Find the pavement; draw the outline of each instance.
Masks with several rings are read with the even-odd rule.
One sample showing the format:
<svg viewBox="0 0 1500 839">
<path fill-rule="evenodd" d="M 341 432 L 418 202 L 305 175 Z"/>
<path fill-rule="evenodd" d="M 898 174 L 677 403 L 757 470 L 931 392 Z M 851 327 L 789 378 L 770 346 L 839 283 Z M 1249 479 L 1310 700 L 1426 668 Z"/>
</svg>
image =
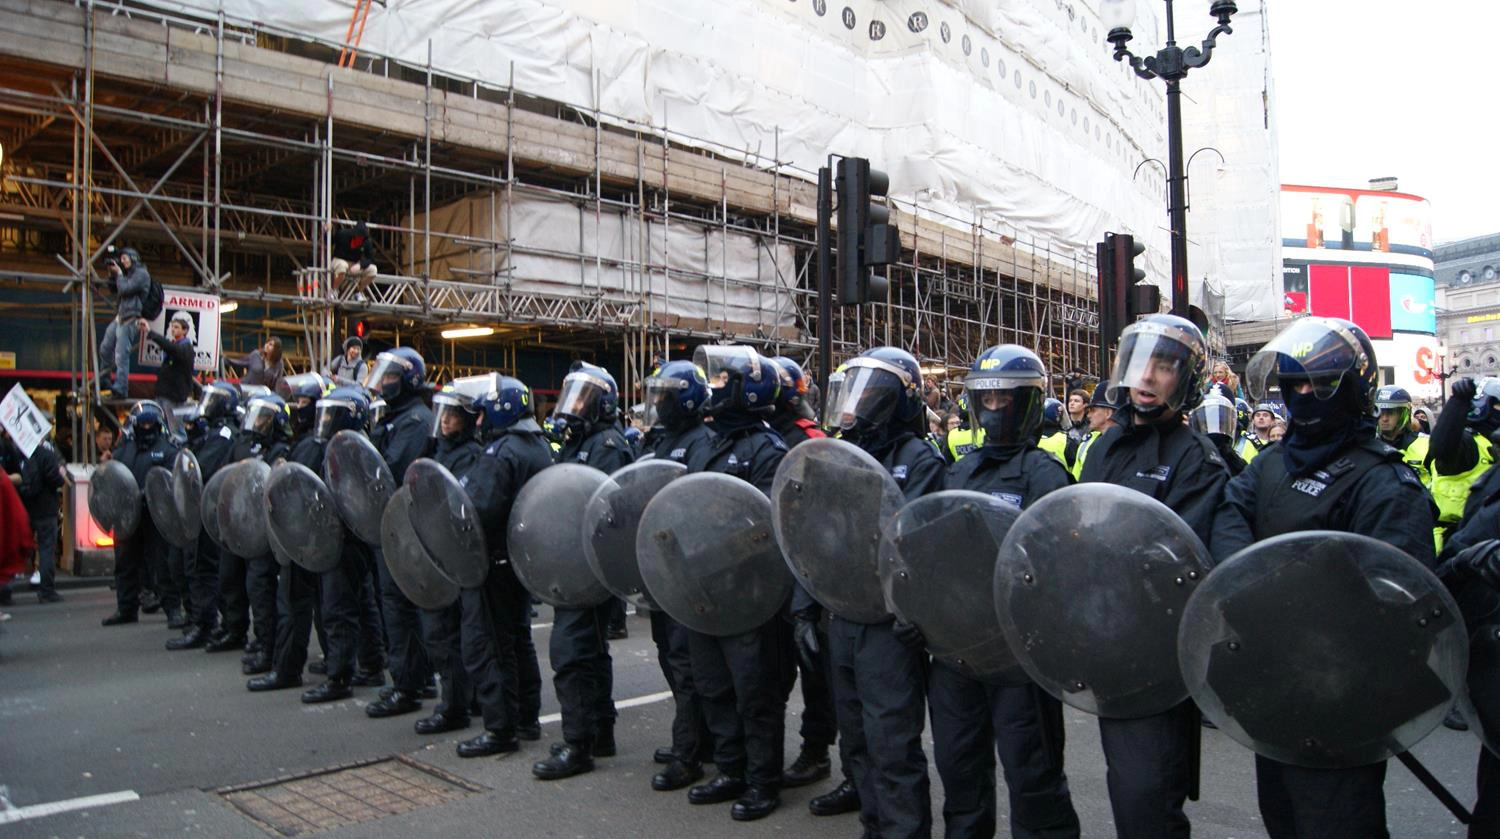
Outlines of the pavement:
<svg viewBox="0 0 1500 839">
<path fill-rule="evenodd" d="M 529 771 L 558 733 L 556 702 L 548 683 L 544 696 L 544 739 L 506 757 L 471 760 L 458 759 L 452 746 L 479 729 L 426 738 L 411 729 L 420 714 L 372 721 L 361 712 L 376 690 L 359 688 L 351 701 L 303 707 L 295 690 L 258 694 L 245 691 L 237 655 L 165 651 L 162 644 L 173 636 L 161 615 L 144 616 L 140 624 L 105 629 L 98 624 L 113 608 L 112 591 L 70 588 L 63 603 L 41 606 L 22 590 L 0 630 L 0 837 L 116 837 L 190 835 L 260 839 L 271 834 L 227 802 L 220 789 L 399 755 L 453 776 L 473 791 L 456 800 L 317 834 L 330 837 L 489 836 L 563 837 L 792 836 L 860 836 L 855 815 L 819 819 L 807 813 L 807 800 L 832 788 L 831 781 L 784 792 L 782 809 L 762 822 L 731 822 L 727 805 L 694 807 L 682 792 L 658 793 L 649 789 L 654 748 L 667 745 L 671 708 L 644 617 L 629 618 L 630 638 L 613 644 L 619 756 L 600 760 L 596 772 L 557 782 L 538 782 Z M 1265 836 L 1256 807 L 1252 754 L 1216 730 L 1204 730 L 1202 800 L 1187 805 L 1196 838 L 1239 839 Z M 1095 719 L 1070 709 L 1067 713 L 1067 771 L 1086 837 L 1114 836 Z M 1393 837 L 1463 837 L 1464 829 L 1401 765 L 1391 761 L 1386 788 Z M 1440 728 L 1413 751 L 1460 800 L 1471 805 L 1478 741 L 1471 735 Z M 800 695 L 794 691 L 788 718 L 788 761 L 795 757 Z M 544 673 L 550 611 L 542 607 L 534 631 Z M 934 832 L 941 832 L 942 788 L 933 771 Z M 1000 790 L 1002 837 L 1007 798 Z"/>
</svg>

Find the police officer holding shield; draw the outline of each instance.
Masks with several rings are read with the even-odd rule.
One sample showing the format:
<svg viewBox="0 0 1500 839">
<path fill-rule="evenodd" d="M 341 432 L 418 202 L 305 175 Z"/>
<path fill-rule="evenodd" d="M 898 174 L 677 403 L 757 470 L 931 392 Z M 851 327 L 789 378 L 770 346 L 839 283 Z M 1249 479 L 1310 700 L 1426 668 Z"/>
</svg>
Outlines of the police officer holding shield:
<svg viewBox="0 0 1500 839">
<path fill-rule="evenodd" d="M 217 634 L 220 604 L 218 585 L 220 556 L 218 547 L 200 526 L 192 561 L 187 570 L 188 585 L 192 594 L 192 612 L 189 616 L 190 625 L 182 636 L 165 642 L 168 651 L 209 647 L 215 651 L 237 648 L 245 643 L 243 634 L 233 639 Z M 233 446 L 235 410 L 239 402 L 238 390 L 229 383 L 215 382 L 206 386 L 187 430 L 187 446 L 197 460 L 201 479 L 204 484 L 229 462 Z"/>
<path fill-rule="evenodd" d="M 1261 400 L 1277 384 L 1292 417 L 1287 438 L 1252 461 L 1242 473 L 1229 482 L 1214 521 L 1212 552 L 1220 562 L 1256 541 L 1285 533 L 1307 530 L 1336 530 L 1368 536 L 1399 548 L 1429 568 L 1433 567 L 1432 505 L 1421 482 L 1395 449 L 1377 439 L 1373 410 L 1379 371 L 1372 343 L 1361 328 L 1344 319 L 1310 317 L 1299 320 L 1260 350 L 1248 365 L 1246 379 L 1254 397 Z M 1257 755 L 1256 770 L 1260 811 L 1271 839 L 1312 836 L 1368 839 L 1387 836 L 1384 796 L 1385 762 L 1343 769 L 1324 769 L 1295 766 Z"/>
<path fill-rule="evenodd" d="M 114 550 L 117 610 L 101 621 L 107 626 L 137 622 L 143 578 L 149 579 L 154 574 L 164 610 L 169 618 L 180 617 L 179 597 L 166 570 L 167 543 L 152 522 L 149 507 L 142 502 L 137 528 L 127 536 L 117 536 Z M 143 494 L 147 473 L 154 467 L 170 468 L 177 449 L 175 442 L 166 431 L 166 417 L 161 407 L 153 401 L 140 401 L 131 406 L 126 423 L 126 433 L 112 453 L 112 460 L 124 465 L 130 470 Z"/>
<path fill-rule="evenodd" d="M 226 549 L 221 553 L 220 574 L 220 596 L 226 612 L 226 621 L 234 624 L 238 633 L 243 634 L 241 617 L 247 615 L 252 623 L 254 637 L 242 662 L 245 676 L 269 672 L 275 644 L 277 621 L 276 597 L 278 564 L 270 552 L 254 557 L 241 557 Z M 254 458 L 271 466 L 288 456 L 290 433 L 289 414 L 284 399 L 277 394 L 262 393 L 247 400 L 240 432 L 230 455 L 231 464 Z"/>
</svg>

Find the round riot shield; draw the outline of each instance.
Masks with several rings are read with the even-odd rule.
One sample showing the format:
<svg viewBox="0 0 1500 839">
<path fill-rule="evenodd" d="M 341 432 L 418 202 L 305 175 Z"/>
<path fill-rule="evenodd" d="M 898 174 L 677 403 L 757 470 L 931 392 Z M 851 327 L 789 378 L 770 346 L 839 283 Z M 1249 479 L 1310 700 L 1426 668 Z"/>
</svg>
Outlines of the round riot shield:
<svg viewBox="0 0 1500 839">
<path fill-rule="evenodd" d="M 489 569 L 488 553 L 483 530 L 472 501 L 465 489 L 446 467 L 427 457 L 413 462 L 407 469 L 404 482 L 411 490 L 411 522 L 428 555 L 447 578 L 464 588 L 475 588 L 483 584 Z"/>
<path fill-rule="evenodd" d="M 583 533 L 585 554 L 590 568 L 602 584 L 614 594 L 641 608 L 659 609 L 650 598 L 640 571 L 636 549 L 636 539 L 642 515 L 647 504 L 664 486 L 687 473 L 686 465 L 669 460 L 652 458 L 628 465 L 614 472 L 593 494 L 586 505 L 583 516 Z"/>
<path fill-rule="evenodd" d="M 797 580 L 822 605 L 844 619 L 862 623 L 877 623 L 889 618 L 878 574 L 878 554 L 882 528 L 904 504 L 904 497 L 894 479 L 878 461 L 854 445 L 834 438 L 813 438 L 791 449 L 778 467 L 771 492 L 772 514 L 777 543 Z"/>
<path fill-rule="evenodd" d="M 381 536 L 380 545 L 388 571 L 400 590 L 418 607 L 431 610 L 442 609 L 456 601 L 460 593 L 459 586 L 444 576 L 423 547 L 412 525 L 412 488 L 403 486 L 391 497 L 381 517 L 380 530 Z"/>
<path fill-rule="evenodd" d="M 222 488 L 233 466 L 232 464 L 222 467 L 208 480 L 203 489 L 200 502 L 201 512 L 201 524 L 204 531 L 216 545 L 224 547 L 223 536 L 219 529 L 217 510 Z"/>
<path fill-rule="evenodd" d="M 264 491 L 271 468 L 260 459 L 247 459 L 224 468 L 229 472 L 221 488 L 217 501 L 217 522 L 223 545 L 235 555 L 248 558 L 262 555 L 269 552 Z"/>
<path fill-rule="evenodd" d="M 888 608 L 897 616 L 920 629 L 934 658 L 971 677 L 1017 684 L 1028 680 L 1006 641 L 993 605 L 993 581 L 999 548 L 1021 511 L 988 494 L 963 490 L 936 492 L 906 504 L 883 529 L 879 573 Z"/>
<path fill-rule="evenodd" d="M 1192 530 L 1166 506 L 1145 494 L 1112 484 L 1088 483 L 1057 490 L 1037 501 L 1018 518 L 1002 544 L 993 582 L 994 608 L 1011 649 L 1034 681 L 1069 705 L 1099 716 L 1125 718 L 1149 716 L 1167 710 L 1188 697 L 1176 659 L 1177 626 L 1188 596 L 1206 574 L 1208 552 Z"/>
<path fill-rule="evenodd" d="M 90 478 L 88 497 L 89 512 L 101 528 L 110 533 L 118 540 L 131 536 L 139 524 L 142 500 L 140 490 L 130 469 L 118 461 L 110 460 L 97 467 Z"/>
<path fill-rule="evenodd" d="M 508 549 L 512 567 L 520 580 L 536 597 L 555 607 L 580 609 L 597 605 L 610 598 L 610 593 L 591 572 L 585 554 L 583 534 L 579 523 L 588 500 L 608 476 L 602 471 L 579 464 L 560 464 L 542 470 L 528 481 L 518 495 L 512 509 L 508 537 Z"/>
<path fill-rule="evenodd" d="M 264 492 L 268 543 L 277 557 L 315 573 L 327 572 L 337 567 L 342 553 L 343 527 L 329 490 L 316 473 L 302 464 L 284 461 L 271 470 Z"/>
<path fill-rule="evenodd" d="M 1183 678 L 1199 707 L 1227 735 L 1265 757 L 1293 765 L 1330 769 L 1372 764 L 1409 749 L 1439 725 L 1461 690 L 1468 661 L 1468 639 L 1457 604 L 1436 576 L 1397 548 L 1366 536 L 1333 531 L 1306 531 L 1265 539 L 1235 554 L 1199 584 L 1186 605 L 1177 641 Z"/>
<path fill-rule="evenodd" d="M 185 528 L 193 533 L 194 539 L 203 526 L 202 505 L 204 486 L 201 467 L 193 452 L 185 448 L 180 450 L 175 457 L 172 472 L 172 490 L 174 503 Z"/>
<path fill-rule="evenodd" d="M 179 548 L 187 547 L 195 543 L 197 534 L 196 530 L 189 531 L 176 506 L 174 497 L 172 473 L 162 467 L 153 466 L 148 471 L 145 490 L 147 508 L 157 529 L 168 542 Z"/>
<path fill-rule="evenodd" d="M 670 482 L 646 505 L 637 534 L 637 553 L 641 574 L 652 599 L 673 618 L 694 631 L 717 636 L 731 636 L 752 631 L 777 615 L 789 596 L 793 581 L 773 535 L 771 504 L 764 494 L 742 479 L 718 473 L 696 473 Z"/>
<path fill-rule="evenodd" d="M 369 545 L 381 544 L 381 521 L 387 502 L 399 485 L 388 464 L 364 434 L 348 429 L 336 433 L 326 446 L 323 473 L 325 483 L 332 492 L 340 516 L 354 534 Z"/>
</svg>

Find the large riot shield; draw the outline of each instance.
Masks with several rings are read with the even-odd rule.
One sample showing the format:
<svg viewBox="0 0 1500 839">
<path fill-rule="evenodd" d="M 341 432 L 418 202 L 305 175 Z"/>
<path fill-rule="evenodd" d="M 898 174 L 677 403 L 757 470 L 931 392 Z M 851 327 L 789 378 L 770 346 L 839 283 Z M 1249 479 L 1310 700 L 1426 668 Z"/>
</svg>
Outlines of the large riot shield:
<svg viewBox="0 0 1500 839">
<path fill-rule="evenodd" d="M 1177 626 L 1188 597 L 1206 574 L 1208 553 L 1193 531 L 1166 506 L 1145 494 L 1112 484 L 1087 483 L 1060 489 L 1037 501 L 1018 518 L 1003 542 L 994 578 L 994 606 L 1010 647 L 1033 680 L 1065 703 L 1098 716 L 1125 718 L 1150 716 L 1174 706 L 1187 697 L 1176 657 Z"/>
<path fill-rule="evenodd" d="M 193 533 L 195 539 L 203 525 L 202 512 L 202 501 L 204 490 L 204 484 L 201 467 L 195 455 L 191 450 L 185 448 L 178 451 L 174 460 L 172 472 L 172 490 L 174 503 L 185 528 Z"/>
<path fill-rule="evenodd" d="M 339 514 L 354 534 L 368 544 L 378 546 L 381 542 L 381 521 L 386 505 L 399 485 L 388 464 L 365 435 L 353 430 L 346 430 L 336 433 L 326 446 L 323 473 L 325 483 L 332 492 Z"/>
<path fill-rule="evenodd" d="M 854 445 L 830 437 L 808 440 L 788 451 L 777 471 L 771 493 L 773 523 L 777 542 L 794 575 L 810 595 L 835 614 L 855 622 L 876 623 L 890 618 L 878 575 L 878 554 L 882 528 L 905 503 L 896 481 L 878 461 Z"/>
<path fill-rule="evenodd" d="M 388 571 L 402 593 L 420 608 L 432 610 L 444 608 L 456 601 L 460 593 L 460 587 L 441 573 L 424 548 L 412 524 L 412 493 L 410 487 L 402 486 L 391 498 L 382 514 L 380 526 L 381 537 L 380 545 Z"/>
<path fill-rule="evenodd" d="M 169 543 L 180 548 L 188 547 L 196 542 L 197 531 L 188 529 L 175 503 L 172 473 L 162 467 L 154 466 L 148 471 L 145 489 L 146 505 L 158 530 Z"/>
<path fill-rule="evenodd" d="M 774 538 L 770 503 L 763 493 L 739 478 L 718 473 L 697 473 L 675 480 L 659 491 L 644 509 L 637 535 L 637 554 L 641 573 L 651 598 L 674 619 L 696 632 L 719 636 L 730 636 L 749 632 L 775 617 L 789 596 L 793 580 Z"/>
<path fill-rule="evenodd" d="M 343 526 L 328 488 L 317 474 L 303 464 L 284 461 L 272 469 L 265 485 L 264 493 L 268 543 L 276 557 L 315 573 L 331 571 L 338 566 L 343 546 Z"/>
<path fill-rule="evenodd" d="M 1199 584 L 1185 607 L 1177 650 L 1186 684 L 1203 713 L 1232 738 L 1261 755 L 1285 763 L 1318 768 L 1344 768 L 1380 762 L 1411 747 L 1438 726 L 1462 689 L 1469 644 L 1458 606 L 1436 576 L 1397 548 L 1366 536 L 1332 531 L 1307 531 L 1265 539 L 1235 554 Z"/>
<path fill-rule="evenodd" d="M 223 543 L 233 554 L 243 557 L 261 556 L 269 551 L 264 490 L 271 468 L 259 458 L 244 460 L 224 468 L 230 471 L 220 490 L 217 502 L 217 524 Z"/>
<path fill-rule="evenodd" d="M 896 616 L 920 629 L 934 658 L 972 677 L 1017 684 L 1028 680 L 1007 643 L 993 604 L 993 580 L 1000 547 L 1021 511 L 993 496 L 973 491 L 959 490 L 933 493 L 906 504 L 884 528 L 880 557 L 880 577 L 888 607 Z"/>
<path fill-rule="evenodd" d="M 529 480 L 518 495 L 512 509 L 508 538 L 508 550 L 512 566 L 519 579 L 535 596 L 555 607 L 579 609 L 597 605 L 610 598 L 610 593 L 591 572 L 586 558 L 580 521 L 589 499 L 608 476 L 602 471 L 578 464 L 559 464 L 543 470 Z"/>
<path fill-rule="evenodd" d="M 475 588 L 483 584 L 489 569 L 488 553 L 482 525 L 479 521 L 473 503 L 465 489 L 446 467 L 427 457 L 413 462 L 406 471 L 405 485 L 411 488 L 411 523 L 428 555 L 447 578 L 464 588 Z"/>
<path fill-rule="evenodd" d="M 652 458 L 628 465 L 611 474 L 595 491 L 585 507 L 582 525 L 586 558 L 593 573 L 608 590 L 640 608 L 659 609 L 650 598 L 641 575 L 636 549 L 636 538 L 644 508 L 658 492 L 672 481 L 687 474 L 686 465 L 669 460 Z"/>
<path fill-rule="evenodd" d="M 223 536 L 219 529 L 217 511 L 221 490 L 234 464 L 230 464 L 219 468 L 204 486 L 200 501 L 201 515 L 201 524 L 204 531 L 217 546 L 224 547 Z"/>
<path fill-rule="evenodd" d="M 141 492 L 130 469 L 118 461 L 110 460 L 96 468 L 90 478 L 88 497 L 88 505 L 91 514 L 100 527 L 109 532 L 118 540 L 132 536 L 139 524 L 142 503 Z"/>
</svg>

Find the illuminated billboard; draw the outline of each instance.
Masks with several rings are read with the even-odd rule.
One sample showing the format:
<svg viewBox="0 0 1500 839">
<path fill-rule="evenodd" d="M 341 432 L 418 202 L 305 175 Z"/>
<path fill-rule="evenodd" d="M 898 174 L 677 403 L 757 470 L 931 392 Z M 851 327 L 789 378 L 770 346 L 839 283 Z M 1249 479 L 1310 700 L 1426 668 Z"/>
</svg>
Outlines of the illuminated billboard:
<svg viewBox="0 0 1500 839">
<path fill-rule="evenodd" d="M 1283 185 L 1280 198 L 1283 247 L 1310 250 L 1363 252 L 1369 254 L 1400 254 L 1432 260 L 1431 210 L 1428 200 L 1409 194 L 1396 192 Z"/>
</svg>

